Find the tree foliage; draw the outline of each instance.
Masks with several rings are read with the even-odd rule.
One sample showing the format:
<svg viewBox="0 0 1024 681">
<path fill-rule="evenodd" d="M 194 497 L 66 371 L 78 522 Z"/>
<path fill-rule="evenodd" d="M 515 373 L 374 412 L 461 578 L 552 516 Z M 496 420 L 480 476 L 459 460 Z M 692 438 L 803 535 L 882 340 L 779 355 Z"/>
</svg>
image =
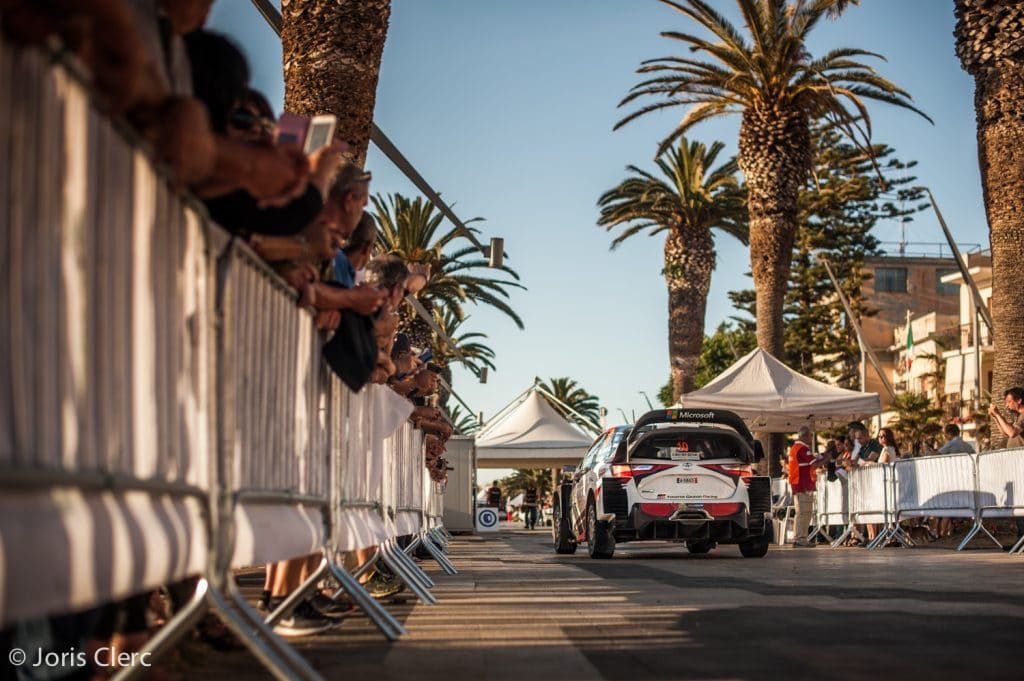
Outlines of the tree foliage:
<svg viewBox="0 0 1024 681">
<path fill-rule="evenodd" d="M 925 440 L 937 438 L 942 433 L 944 412 L 932 404 L 928 397 L 912 392 L 898 393 L 890 408 L 897 414 L 897 421 L 891 425 L 900 438 L 902 451 L 911 452 L 915 455 L 921 454 Z"/>
</svg>

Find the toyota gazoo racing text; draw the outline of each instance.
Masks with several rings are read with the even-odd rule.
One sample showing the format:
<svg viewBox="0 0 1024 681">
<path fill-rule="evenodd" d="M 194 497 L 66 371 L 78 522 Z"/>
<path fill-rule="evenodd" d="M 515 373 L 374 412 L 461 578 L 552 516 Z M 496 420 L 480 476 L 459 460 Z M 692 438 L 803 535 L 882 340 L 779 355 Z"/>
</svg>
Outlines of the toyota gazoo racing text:
<svg viewBox="0 0 1024 681">
<path fill-rule="evenodd" d="M 772 541 L 770 477 L 753 476 L 750 465 L 763 458 L 762 450 L 742 420 L 730 411 L 671 409 L 648 412 L 632 426 L 616 426 L 605 431 L 596 440 L 576 470 L 571 481 L 561 484 L 553 505 L 554 549 L 559 553 L 574 553 L 578 543 L 585 542 L 592 558 L 611 558 L 617 543 L 646 540 L 685 542 L 689 553 L 706 553 L 719 544 L 737 544 L 743 557 L 763 557 Z"/>
</svg>

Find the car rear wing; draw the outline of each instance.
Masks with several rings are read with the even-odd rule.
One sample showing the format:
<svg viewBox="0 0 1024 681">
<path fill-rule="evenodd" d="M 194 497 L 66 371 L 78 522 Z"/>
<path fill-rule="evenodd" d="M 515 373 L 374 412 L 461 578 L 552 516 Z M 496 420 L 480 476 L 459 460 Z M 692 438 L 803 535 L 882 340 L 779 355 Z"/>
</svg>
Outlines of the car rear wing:
<svg viewBox="0 0 1024 681">
<path fill-rule="evenodd" d="M 727 426 L 736 431 L 742 439 L 753 447 L 754 438 L 743 420 L 733 412 L 722 410 L 675 408 L 650 411 L 637 420 L 629 434 L 628 438 L 629 442 L 634 442 L 641 434 L 645 426 L 669 423 L 696 423 L 717 424 Z"/>
</svg>

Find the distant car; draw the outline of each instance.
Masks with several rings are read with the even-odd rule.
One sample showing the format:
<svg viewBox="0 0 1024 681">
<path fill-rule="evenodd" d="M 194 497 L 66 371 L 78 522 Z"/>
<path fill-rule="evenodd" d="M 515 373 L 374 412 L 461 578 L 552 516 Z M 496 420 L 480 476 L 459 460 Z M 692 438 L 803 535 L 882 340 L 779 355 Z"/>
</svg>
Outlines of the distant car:
<svg viewBox="0 0 1024 681">
<path fill-rule="evenodd" d="M 617 543 L 646 540 L 684 541 L 690 554 L 706 553 L 719 544 L 737 544 L 743 557 L 764 557 L 772 541 L 770 477 L 753 475 L 751 465 L 763 458 L 762 450 L 742 420 L 730 411 L 670 409 L 648 412 L 632 426 L 615 426 L 600 434 L 569 481 L 561 485 L 552 504 L 554 549 L 559 553 L 574 553 L 578 543 L 585 543 L 592 558 L 611 558 Z"/>
</svg>

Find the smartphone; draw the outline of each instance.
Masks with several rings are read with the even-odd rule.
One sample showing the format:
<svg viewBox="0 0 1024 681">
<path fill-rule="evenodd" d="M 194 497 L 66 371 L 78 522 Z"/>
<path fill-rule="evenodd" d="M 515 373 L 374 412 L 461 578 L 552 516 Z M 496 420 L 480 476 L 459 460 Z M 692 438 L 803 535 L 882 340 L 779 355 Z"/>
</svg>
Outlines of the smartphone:
<svg viewBox="0 0 1024 681">
<path fill-rule="evenodd" d="M 332 114 L 324 114 L 311 117 L 309 124 L 305 144 L 303 148 L 307 155 L 321 148 L 330 144 L 333 139 L 337 123 L 337 118 Z"/>
<path fill-rule="evenodd" d="M 429 362 L 433 357 L 432 350 L 428 349 L 419 355 L 419 360 L 424 363 Z"/>
<path fill-rule="evenodd" d="M 306 117 L 286 112 L 279 117 L 275 126 L 274 133 L 274 141 L 278 144 L 292 144 L 301 148 L 304 148 L 309 127 L 311 121 Z"/>
<path fill-rule="evenodd" d="M 301 148 L 307 155 L 327 145 L 332 141 L 337 123 L 337 118 L 331 114 L 318 115 L 311 118 L 286 112 L 280 116 L 275 127 L 274 139 L 277 144 L 292 144 Z"/>
</svg>

